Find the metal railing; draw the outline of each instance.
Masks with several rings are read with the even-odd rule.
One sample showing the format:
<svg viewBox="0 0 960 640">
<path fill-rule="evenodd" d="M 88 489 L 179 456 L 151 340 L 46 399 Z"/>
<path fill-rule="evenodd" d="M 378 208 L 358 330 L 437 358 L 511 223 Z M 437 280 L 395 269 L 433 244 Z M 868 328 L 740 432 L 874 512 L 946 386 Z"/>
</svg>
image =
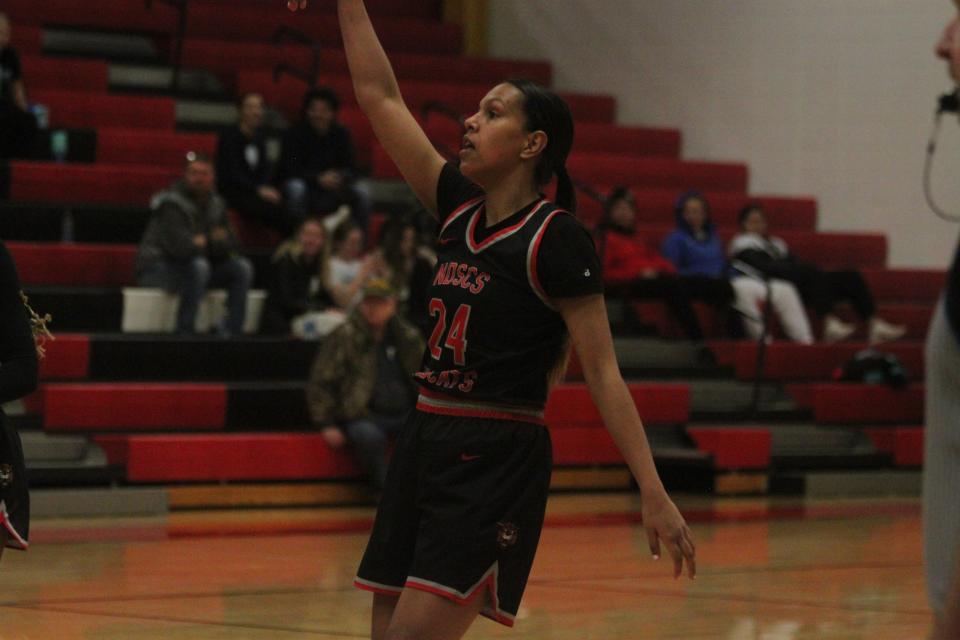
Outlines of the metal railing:
<svg viewBox="0 0 960 640">
<path fill-rule="evenodd" d="M 310 66 L 306 70 L 286 62 L 277 63 L 273 69 L 273 82 L 278 82 L 281 76 L 285 74 L 300 80 L 310 89 L 316 88 L 321 66 L 321 45 L 319 41 L 312 39 L 302 31 L 286 25 L 280 25 L 275 30 L 271 39 L 273 45 L 279 47 L 287 40 L 310 48 L 312 52 Z"/>
<path fill-rule="evenodd" d="M 173 53 L 171 61 L 172 67 L 171 88 L 174 92 L 178 90 L 180 85 L 180 77 L 182 68 L 183 46 L 183 41 L 186 33 L 187 25 L 187 16 L 189 0 L 156 0 L 173 7 L 178 10 L 178 21 L 177 30 L 174 35 L 173 46 Z M 153 9 L 154 0 L 145 0 L 145 5 L 148 11 Z"/>
</svg>

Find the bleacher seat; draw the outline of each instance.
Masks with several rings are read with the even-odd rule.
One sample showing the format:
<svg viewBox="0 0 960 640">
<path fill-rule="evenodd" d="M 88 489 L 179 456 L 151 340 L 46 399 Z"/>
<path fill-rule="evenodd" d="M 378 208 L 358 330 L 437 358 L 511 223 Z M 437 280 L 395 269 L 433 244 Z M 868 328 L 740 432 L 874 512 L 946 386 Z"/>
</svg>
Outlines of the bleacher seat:
<svg viewBox="0 0 960 640">
<path fill-rule="evenodd" d="M 11 162 L 12 172 L 11 199 L 21 201 L 73 204 L 80 203 L 106 203 L 145 206 L 156 192 L 168 186 L 183 173 L 181 167 L 156 167 L 148 165 L 116 165 L 100 163 L 92 165 L 27 162 Z"/>
<path fill-rule="evenodd" d="M 123 287 L 123 306 L 122 329 L 123 333 L 169 333 L 175 329 L 177 311 L 180 297 L 160 289 L 141 287 Z M 199 307 L 195 324 L 195 331 L 203 333 L 207 332 L 224 318 L 227 294 L 225 290 L 215 289 L 207 292 Z M 252 288 L 248 294 L 244 333 L 252 334 L 258 331 L 264 303 L 267 295 L 266 291 Z"/>
<path fill-rule="evenodd" d="M 23 76 L 30 89 L 31 98 L 37 90 L 48 89 L 98 93 L 107 91 L 109 70 L 107 63 L 102 61 L 46 57 L 34 55 L 23 55 L 22 60 Z"/>
<path fill-rule="evenodd" d="M 201 152 L 215 158 L 217 142 L 216 135 L 209 133 L 183 133 L 179 132 L 134 128 L 99 127 L 97 131 L 96 160 L 100 163 L 146 165 L 167 167 L 180 171 L 184 165 L 187 151 Z"/>
<path fill-rule="evenodd" d="M 136 246 L 124 245 L 57 243 L 29 243 L 11 242 L 7 245 L 17 265 L 21 281 L 25 285 L 120 286 L 132 283 Z"/>
<path fill-rule="evenodd" d="M 879 451 L 893 455 L 895 465 L 899 467 L 919 467 L 923 465 L 924 451 L 924 430 L 922 426 L 898 426 L 894 427 L 885 427 L 865 428 L 864 432 L 873 442 Z"/>
<path fill-rule="evenodd" d="M 117 95 L 84 91 L 71 91 L 59 89 L 31 89 L 30 97 L 32 102 L 45 105 L 49 112 L 50 126 L 54 128 L 83 128 L 116 127 L 144 129 L 159 129 L 172 130 L 176 123 L 175 100 L 168 97 Z"/>
<path fill-rule="evenodd" d="M 767 469 L 770 465 L 772 438 L 770 429 L 762 428 L 747 428 L 729 427 L 688 428 L 687 432 L 697 444 L 698 449 L 711 453 L 715 468 L 725 470 Z"/>
</svg>

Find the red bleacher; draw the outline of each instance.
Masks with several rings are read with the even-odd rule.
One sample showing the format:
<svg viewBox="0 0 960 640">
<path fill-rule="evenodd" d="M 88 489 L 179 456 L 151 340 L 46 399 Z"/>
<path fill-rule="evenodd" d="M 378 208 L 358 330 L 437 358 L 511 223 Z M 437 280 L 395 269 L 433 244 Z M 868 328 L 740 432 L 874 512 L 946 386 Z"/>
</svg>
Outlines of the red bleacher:
<svg viewBox="0 0 960 640">
<path fill-rule="evenodd" d="M 900 269 L 869 268 L 861 270 L 876 300 L 884 302 L 914 302 L 934 304 L 942 294 L 945 278 L 945 271 L 941 270 L 919 269 Z"/>
<path fill-rule="evenodd" d="M 225 421 L 227 398 L 226 386 L 221 384 L 155 384 L 133 383 L 67 384 L 52 383 L 43 386 L 44 429 L 51 431 L 137 431 L 163 429 L 210 430 L 222 429 Z"/>
<path fill-rule="evenodd" d="M 42 380 L 57 379 L 70 379 L 77 380 L 86 378 L 89 374 L 90 356 L 90 339 L 88 335 L 58 333 L 53 341 L 47 342 L 45 346 L 46 354 L 44 358 L 40 360 L 40 376 Z"/>
<path fill-rule="evenodd" d="M 688 387 L 683 384 L 631 383 L 627 386 L 644 422 L 650 424 L 683 424 L 689 419 L 690 403 Z M 602 421 L 585 384 L 568 383 L 559 385 L 552 393 L 546 408 L 545 418 L 551 429 L 556 430 L 571 428 L 591 428 L 598 429 L 602 427 Z"/>
<path fill-rule="evenodd" d="M 835 369 L 853 357 L 855 353 L 868 347 L 862 343 L 821 344 L 805 345 L 787 342 L 778 342 L 767 346 L 763 374 L 764 379 L 790 381 L 831 379 Z M 924 368 L 923 345 L 919 343 L 890 343 L 877 346 L 878 350 L 896 355 L 914 378 L 922 376 Z M 743 343 L 735 350 L 732 363 L 738 378 L 749 381 L 755 377 L 758 346 L 754 343 Z"/>
<path fill-rule="evenodd" d="M 119 127 L 146 129 L 163 129 L 172 130 L 175 125 L 175 100 L 167 97 L 146 97 L 48 89 L 31 90 L 31 100 L 35 103 L 46 105 L 49 110 L 50 126 L 55 127 L 78 128 Z"/>
<path fill-rule="evenodd" d="M 905 389 L 895 390 L 884 385 L 847 383 L 809 384 L 808 400 L 813 410 L 815 421 L 820 424 L 856 424 L 860 425 L 897 423 L 918 424 L 923 422 L 924 414 L 924 386 L 918 383 L 912 384 Z M 789 389 L 795 393 L 803 385 L 789 385 Z"/>
<path fill-rule="evenodd" d="M 36 162 L 13 162 L 11 195 L 14 200 L 34 202 L 73 203 L 77 202 L 145 205 L 154 193 L 166 187 L 182 173 L 182 168 L 101 164 L 89 165 L 40 163 Z"/>
<path fill-rule="evenodd" d="M 97 161 L 101 163 L 126 164 L 145 164 L 170 167 L 179 171 L 183 167 L 187 151 L 203 152 L 211 157 L 215 156 L 217 141 L 215 135 L 210 133 L 182 133 L 170 131 L 112 128 L 99 128 L 97 132 Z"/>
<path fill-rule="evenodd" d="M 548 63 L 398 52 L 391 55 L 391 64 L 398 77 L 405 80 L 461 83 L 465 81 L 493 85 L 510 77 L 525 77 L 547 85 L 551 83 L 551 69 Z M 229 86 L 235 86 L 239 71 L 267 70 L 271 72 L 275 64 L 284 63 L 303 69 L 309 68 L 313 59 L 313 50 L 300 45 L 241 42 L 195 38 L 186 38 L 184 44 L 184 63 L 189 66 L 205 68 L 213 72 Z M 320 54 L 319 63 L 324 76 L 348 76 L 345 55 L 340 49 L 323 49 Z"/>
<path fill-rule="evenodd" d="M 771 454 L 772 438 L 770 429 L 760 428 L 740 428 L 732 427 L 687 428 L 687 432 L 694 440 L 699 450 L 712 454 L 715 469 L 731 470 L 764 469 L 769 467 Z"/>
<path fill-rule="evenodd" d="M 25 285 L 116 286 L 125 286 L 132 283 L 136 245 L 53 243 L 28 243 L 12 242 L 7 245 L 17 265 L 21 281 Z"/>
<path fill-rule="evenodd" d="M 332 450 L 318 433 L 272 433 L 268 434 L 154 435 L 101 436 L 94 439 L 106 450 L 110 464 L 125 464 L 127 480 L 131 482 L 171 482 L 345 479 L 357 477 L 360 473 L 354 458 L 347 450 Z"/>
<path fill-rule="evenodd" d="M 42 48 L 43 35 L 41 28 L 26 26 L 18 23 L 11 31 L 11 46 L 21 54 L 30 54 L 39 53 Z"/>
<path fill-rule="evenodd" d="M 31 96 L 39 89 L 66 90 L 88 92 L 106 92 L 108 84 L 108 66 L 106 62 L 100 61 L 53 58 L 31 55 L 25 55 L 21 57 L 24 78 L 28 79 Z"/>
<path fill-rule="evenodd" d="M 910 426 L 904 427 L 899 426 L 895 427 L 888 427 L 866 428 L 863 431 L 873 442 L 879 451 L 892 454 L 896 465 L 902 467 L 918 467 L 923 464 L 924 454 L 924 432 L 922 426 Z"/>
</svg>

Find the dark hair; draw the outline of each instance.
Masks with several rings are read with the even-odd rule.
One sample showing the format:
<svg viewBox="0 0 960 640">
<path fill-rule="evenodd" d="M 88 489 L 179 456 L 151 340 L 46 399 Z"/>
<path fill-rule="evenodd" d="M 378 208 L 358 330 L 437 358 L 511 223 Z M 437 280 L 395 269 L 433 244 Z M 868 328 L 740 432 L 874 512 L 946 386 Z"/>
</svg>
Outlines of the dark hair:
<svg viewBox="0 0 960 640">
<path fill-rule="evenodd" d="M 527 120 L 526 127 L 528 131 L 543 131 L 549 140 L 536 167 L 534 176 L 538 186 L 547 185 L 556 174 L 557 178 L 557 204 L 572 213 L 576 210 L 576 194 L 565 165 L 574 140 L 574 127 L 573 118 L 568 105 L 553 92 L 532 81 L 524 79 L 512 79 L 505 81 L 520 91 L 524 97 L 524 110 Z"/>
<path fill-rule="evenodd" d="M 755 202 L 749 202 L 740 211 L 737 219 L 739 228 L 742 228 L 748 216 L 755 211 L 760 213 L 765 216 L 765 212 L 760 204 Z"/>
<path fill-rule="evenodd" d="M 362 233 L 363 231 L 360 226 L 351 220 L 346 220 L 335 227 L 331 235 L 331 248 L 335 251 L 337 251 L 352 231 L 357 230 Z"/>
<path fill-rule="evenodd" d="M 618 225 L 614 224 L 611 218 L 613 207 L 617 202 L 622 201 L 629 203 L 632 207 L 636 208 L 636 200 L 635 196 L 629 187 L 620 185 L 613 188 L 603 199 L 603 213 L 599 226 L 605 228 L 611 228 L 609 227 L 619 228 Z"/>
<path fill-rule="evenodd" d="M 263 94 L 259 92 L 255 91 L 248 91 L 250 92 L 245 92 L 239 95 L 236 102 L 236 106 L 238 110 L 243 108 L 244 103 L 246 99 L 252 96 L 257 96 L 264 100 Z"/>
<path fill-rule="evenodd" d="M 310 89 L 304 95 L 302 103 L 301 113 L 304 118 L 308 110 L 313 102 L 319 100 L 327 103 L 333 112 L 338 112 L 340 107 L 340 101 L 338 96 L 332 88 L 323 86 Z"/>
</svg>

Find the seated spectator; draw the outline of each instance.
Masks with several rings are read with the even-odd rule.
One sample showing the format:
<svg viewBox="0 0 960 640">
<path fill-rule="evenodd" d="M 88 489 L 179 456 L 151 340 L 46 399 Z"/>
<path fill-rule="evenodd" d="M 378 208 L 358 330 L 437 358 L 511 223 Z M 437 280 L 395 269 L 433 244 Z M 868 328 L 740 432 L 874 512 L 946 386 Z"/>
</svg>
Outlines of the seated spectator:
<svg viewBox="0 0 960 640">
<path fill-rule="evenodd" d="M 680 324 L 687 337 L 700 342 L 704 337 L 691 303 L 685 284 L 677 278 L 675 266 L 658 253 L 649 249 L 636 234 L 636 205 L 634 195 L 625 187 L 617 187 L 606 197 L 603 217 L 597 228 L 598 252 L 602 260 L 604 282 L 608 294 L 625 298 L 626 313 L 632 319 L 630 301 L 636 299 L 657 299 L 663 301 Z"/>
<path fill-rule="evenodd" d="M 907 328 L 884 321 L 876 315 L 876 306 L 870 290 L 859 272 L 853 270 L 825 271 L 812 264 L 797 259 L 789 253 L 787 245 L 781 238 L 769 236 L 766 215 L 758 205 L 748 205 L 741 212 L 739 218 L 740 232 L 730 244 L 729 252 L 732 259 L 745 264 L 768 277 L 789 281 L 795 285 L 803 299 L 824 322 L 823 341 L 836 342 L 849 337 L 856 329 L 854 324 L 844 322 L 833 313 L 836 305 L 842 301 L 849 301 L 860 319 L 868 323 L 868 338 L 872 344 L 896 339 L 904 335 Z"/>
<path fill-rule="evenodd" d="M 350 310 L 360 300 L 362 288 L 370 277 L 376 276 L 385 277 L 386 273 L 381 254 L 374 253 L 364 256 L 363 251 L 364 234 L 358 226 L 350 221 L 339 224 L 334 230 L 332 238 L 332 254 L 330 260 L 330 274 L 329 285 L 334 301 L 339 308 Z"/>
<path fill-rule="evenodd" d="M 418 330 L 396 314 L 397 304 L 394 292 L 385 279 L 370 279 L 363 292 L 363 300 L 344 323 L 324 340 L 316 356 L 307 390 L 307 399 L 312 420 L 332 448 L 339 448 L 349 442 L 375 491 L 382 490 L 386 476 L 386 446 L 388 436 L 399 433 L 408 412 L 415 406 L 416 394 L 413 374 L 419 367 L 425 343 Z"/>
<path fill-rule="evenodd" d="M 10 46 L 11 26 L 6 14 L 0 13 L 0 165 L 0 198 L 6 198 L 9 192 L 9 166 L 6 159 L 29 157 L 32 153 L 33 146 L 37 131 L 37 123 L 29 108 L 19 57 L 15 49 Z"/>
<path fill-rule="evenodd" d="M 321 337 L 337 326 L 345 316 L 336 306 L 328 287 L 329 271 L 329 254 L 326 230 L 321 220 L 309 216 L 301 225 L 295 237 L 281 244 L 272 256 L 273 273 L 261 328 L 264 333 L 295 335 L 302 338 L 314 338 Z"/>
<path fill-rule="evenodd" d="M 674 209 L 676 229 L 663 240 L 662 251 L 664 256 L 673 264 L 691 299 L 702 301 L 712 306 L 727 319 L 729 332 L 735 336 L 742 335 L 742 327 L 738 317 L 729 314 L 735 296 L 733 288 L 728 278 L 728 267 L 720 239 L 710 218 L 709 204 L 703 195 L 696 191 L 688 191 L 680 196 Z"/>
<path fill-rule="evenodd" d="M 349 206 L 353 220 L 362 229 L 367 229 L 370 213 L 370 198 L 356 181 L 358 176 L 353 139 L 348 129 L 336 120 L 340 102 L 337 96 L 329 87 L 310 90 L 304 97 L 301 122 L 291 127 L 284 136 L 280 167 L 280 175 L 283 185 L 283 192 L 292 215 L 302 219 L 309 213 L 321 215 L 332 213 L 343 205 Z"/>
<path fill-rule="evenodd" d="M 229 206 L 242 216 L 254 220 L 277 230 L 285 235 L 290 235 L 297 222 L 285 211 L 282 194 L 271 184 L 272 171 L 267 157 L 266 144 L 262 129 L 264 114 L 264 102 L 262 96 L 256 93 L 246 93 L 238 101 L 239 120 L 238 124 L 223 131 L 219 137 L 217 151 L 217 187 Z"/>
<path fill-rule="evenodd" d="M 143 287 L 158 287 L 181 295 L 175 330 L 183 334 L 194 333 L 199 303 L 209 288 L 225 287 L 228 293 L 227 316 L 223 324 L 214 330 L 222 336 L 241 335 L 244 325 L 248 292 L 253 278 L 253 267 L 249 260 L 239 255 L 237 241 L 226 215 L 225 203 L 214 189 L 215 172 L 212 160 L 203 154 L 189 153 L 184 176 L 170 187 L 154 196 L 151 202 L 151 215 L 139 248 L 135 264 L 137 285 Z"/>
<path fill-rule="evenodd" d="M 396 292 L 400 312 L 404 317 L 423 331 L 429 327 L 430 323 L 428 312 L 428 295 L 433 279 L 433 271 L 436 261 L 435 254 L 418 245 L 418 228 L 410 217 L 398 217 L 387 222 L 383 227 L 378 250 L 390 281 Z"/>
</svg>

